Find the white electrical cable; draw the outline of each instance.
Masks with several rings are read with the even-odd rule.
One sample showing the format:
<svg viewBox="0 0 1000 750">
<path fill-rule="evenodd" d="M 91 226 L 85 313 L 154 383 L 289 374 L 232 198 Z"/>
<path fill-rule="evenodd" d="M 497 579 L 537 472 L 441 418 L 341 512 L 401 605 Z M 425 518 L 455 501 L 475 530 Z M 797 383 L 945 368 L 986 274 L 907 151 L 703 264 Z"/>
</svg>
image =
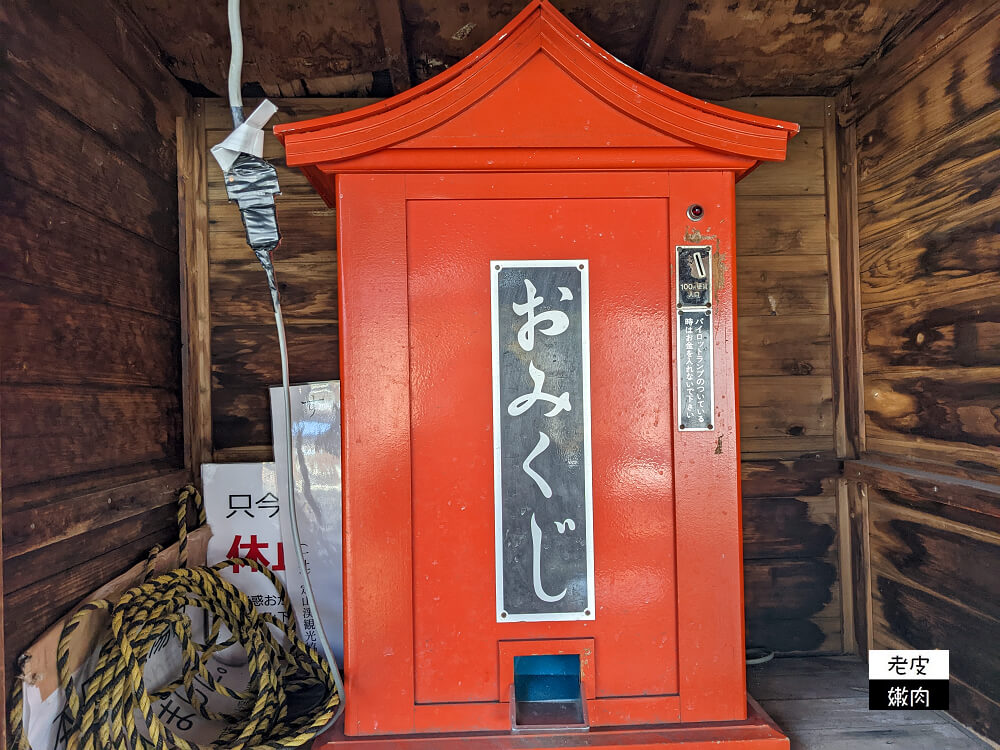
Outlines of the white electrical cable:
<svg viewBox="0 0 1000 750">
<path fill-rule="evenodd" d="M 228 21 L 231 45 L 231 55 L 228 78 L 228 96 L 235 127 L 243 123 L 243 107 L 241 91 L 241 76 L 243 60 L 243 43 L 240 13 L 240 0 L 228 0 Z"/>
<path fill-rule="evenodd" d="M 286 338 L 281 309 L 279 294 L 272 264 L 270 267 L 265 267 L 270 287 L 278 337 L 282 376 L 282 387 L 284 398 L 286 466 L 287 490 L 290 528 L 297 561 L 303 577 L 303 585 L 309 607 L 315 618 L 317 635 L 321 648 L 329 663 L 340 698 L 338 710 L 321 731 L 325 731 L 337 721 L 344 710 L 346 699 L 346 695 L 342 677 L 334 654 L 326 635 L 306 569 L 299 532 L 294 497 L 293 458 L 293 442 L 289 370 Z"/>
<path fill-rule="evenodd" d="M 270 287 L 278 338 L 281 365 L 285 420 L 284 438 L 286 451 L 286 502 L 295 557 L 302 575 L 306 599 L 317 625 L 316 630 L 321 650 L 329 663 L 340 698 L 338 710 L 321 731 L 325 731 L 336 722 L 343 712 L 346 700 L 346 695 L 342 677 L 334 653 L 326 636 L 306 569 L 299 532 L 295 504 L 295 487 L 293 473 L 293 441 L 289 371 L 287 345 L 278 289 L 272 258 L 260 258 Z M 228 18 L 231 41 L 231 55 L 228 84 L 230 106 L 235 127 L 239 127 L 244 121 L 241 91 L 241 77 L 243 45 L 239 0 L 228 0 Z"/>
</svg>

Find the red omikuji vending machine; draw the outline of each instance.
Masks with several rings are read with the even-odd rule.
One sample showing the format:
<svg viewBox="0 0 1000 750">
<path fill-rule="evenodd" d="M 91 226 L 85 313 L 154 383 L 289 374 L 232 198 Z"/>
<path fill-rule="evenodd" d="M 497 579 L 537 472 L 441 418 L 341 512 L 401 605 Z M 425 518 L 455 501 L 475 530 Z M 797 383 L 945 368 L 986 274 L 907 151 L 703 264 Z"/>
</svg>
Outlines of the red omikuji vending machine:
<svg viewBox="0 0 1000 750">
<path fill-rule="evenodd" d="M 534 0 L 508 26 L 468 59 L 405 93 L 356 111 L 275 127 L 291 166 L 299 167 L 337 213 L 342 377 L 346 712 L 317 748 L 706 748 L 728 743 L 744 748 L 786 748 L 789 742 L 748 697 L 745 684 L 735 316 L 734 184 L 762 161 L 781 161 L 797 125 L 735 112 L 688 97 L 639 74 L 588 40 L 545 0 Z"/>
</svg>

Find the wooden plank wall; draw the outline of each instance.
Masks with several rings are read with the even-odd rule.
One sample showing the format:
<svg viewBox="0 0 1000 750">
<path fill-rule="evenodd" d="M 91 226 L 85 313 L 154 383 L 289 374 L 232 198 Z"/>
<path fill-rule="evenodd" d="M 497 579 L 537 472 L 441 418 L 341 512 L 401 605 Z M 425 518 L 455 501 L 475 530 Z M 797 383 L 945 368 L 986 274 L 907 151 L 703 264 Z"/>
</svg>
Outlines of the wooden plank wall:
<svg viewBox="0 0 1000 750">
<path fill-rule="evenodd" d="M 829 257 L 836 247 L 835 177 L 829 165 L 835 126 L 831 101 L 820 98 L 754 98 L 726 103 L 735 108 L 798 122 L 802 129 L 790 142 L 787 162 L 763 165 L 737 185 L 737 265 L 740 420 L 743 475 L 744 566 L 748 644 L 787 653 L 838 653 L 844 649 L 839 559 L 837 480 L 841 471 L 836 437 L 843 424 L 837 420 L 837 370 L 831 334 L 835 326 Z"/>
<path fill-rule="evenodd" d="M 1000 607 L 1000 295 L 1000 9 L 995 2 L 975 1 L 948 4 L 864 70 L 852 86 L 843 115 L 856 131 L 856 147 L 865 454 L 846 468 L 862 523 L 857 536 L 867 555 L 855 558 L 863 569 L 858 583 L 870 592 L 864 617 L 870 647 L 951 648 L 951 708 L 957 719 L 1000 741 Z"/>
<path fill-rule="evenodd" d="M 5 322 L 0 355 L 4 641 L 7 692 L 15 660 L 32 641 L 90 591 L 142 558 L 150 547 L 176 536 L 173 490 L 187 480 L 182 451 L 178 234 L 175 120 L 189 105 L 188 95 L 158 60 L 158 53 L 134 19 L 113 0 L 73 3 L 44 0 L 9 0 L 0 12 L 0 28 L 6 52 L 3 76 L 0 213 L 4 216 L 5 249 L 0 254 L 0 316 Z"/>
<path fill-rule="evenodd" d="M 739 333 L 744 463 L 746 587 L 750 642 L 785 652 L 838 652 L 842 649 L 835 478 L 841 472 L 834 448 L 835 417 L 831 338 L 827 156 L 833 124 L 830 101 L 820 98 L 738 100 L 732 106 L 799 122 L 804 130 L 792 141 L 787 163 L 763 166 L 738 186 L 738 233 Z M 220 170 L 210 161 L 208 174 L 212 395 L 212 442 L 216 461 L 267 460 L 272 456 L 267 387 L 279 381 L 279 363 L 273 321 L 263 273 L 246 244 L 238 212 L 226 202 Z M 269 134 L 264 153 L 277 164 L 283 192 L 278 204 L 283 240 L 275 259 L 283 296 L 293 382 L 338 377 L 335 217 L 298 172 L 284 168 L 280 144 Z M 368 100 L 332 99 L 278 99 L 280 121 L 301 119 L 364 105 Z M 232 127 L 224 102 L 201 100 L 207 147 L 221 141 Z"/>
</svg>

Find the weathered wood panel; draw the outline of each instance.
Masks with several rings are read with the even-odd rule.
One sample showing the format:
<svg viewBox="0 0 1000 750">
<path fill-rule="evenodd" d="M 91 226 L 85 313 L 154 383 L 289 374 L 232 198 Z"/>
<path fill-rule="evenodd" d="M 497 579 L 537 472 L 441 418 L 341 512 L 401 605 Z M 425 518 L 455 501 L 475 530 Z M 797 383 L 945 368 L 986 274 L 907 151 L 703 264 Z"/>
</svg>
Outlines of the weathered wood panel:
<svg viewBox="0 0 1000 750">
<path fill-rule="evenodd" d="M 740 377 L 740 409 L 741 441 L 745 451 L 753 452 L 756 445 L 765 445 L 769 438 L 774 445 L 774 439 L 804 438 L 800 441 L 783 443 L 789 447 L 806 444 L 832 449 L 833 420 L 831 379 L 827 376 L 810 375 L 791 378 Z"/>
<path fill-rule="evenodd" d="M 722 106 L 755 115 L 785 120 L 797 123 L 802 128 L 824 128 L 824 109 L 825 97 L 815 96 L 749 96 L 715 102 Z"/>
<path fill-rule="evenodd" d="M 65 44 L 79 44 L 81 35 L 92 42 L 149 97 L 152 107 L 145 111 L 150 128 L 145 134 L 136 137 L 150 142 L 151 147 L 158 140 L 172 141 L 175 118 L 186 109 L 191 100 L 184 88 L 163 65 L 163 52 L 154 38 L 155 29 L 150 29 L 136 18 L 130 6 L 113 0 L 93 0 L 87 3 L 65 3 L 49 0 L 50 4 L 57 2 L 59 11 L 73 24 L 65 27 L 66 33 Z M 53 54 L 61 60 L 61 54 L 57 48 Z M 108 117 L 106 112 L 99 117 Z"/>
<path fill-rule="evenodd" d="M 74 541 L 79 547 L 79 541 L 73 538 L 100 528 L 109 527 L 101 535 L 101 543 L 107 542 L 104 538 L 112 533 L 121 534 L 116 528 L 128 520 L 167 507 L 176 519 L 176 490 L 184 484 L 185 474 L 177 471 L 93 493 L 56 498 L 42 505 L 32 505 L 21 508 L 14 506 L 5 512 L 3 520 L 4 558 L 9 559 L 45 551 L 52 545 L 59 542 Z M 18 565 L 28 565 L 22 561 L 8 568 L 8 573 L 18 569 Z M 80 554 L 88 554 L 89 544 L 80 549 Z M 21 588 L 15 576 L 14 585 L 9 590 Z M 175 521 L 163 525 L 175 526 Z"/>
<path fill-rule="evenodd" d="M 7 284 L 0 305 L 0 315 L 8 326 L 4 340 L 4 358 L 1 365 L 3 381 L 9 384 L 20 383 L 97 384 L 174 388 L 180 379 L 180 346 L 178 320 L 157 315 L 129 310 L 39 286 L 11 282 Z"/>
<path fill-rule="evenodd" d="M 4 391 L 5 412 L 3 452 L 4 478 L 10 487 L 142 463 L 155 467 L 176 465 L 181 456 L 181 433 L 179 396 L 175 390 L 93 386 L 74 388 L 52 385 L 7 385 Z"/>
<path fill-rule="evenodd" d="M 837 653 L 841 651 L 840 597 L 836 558 L 825 558 L 750 560 L 744 563 L 744 584 L 748 629 L 747 642 L 749 646 L 762 647 L 782 653 L 813 652 Z M 780 636 L 795 636 L 790 641 L 784 642 Z"/>
<path fill-rule="evenodd" d="M 889 375 L 873 374 L 865 379 L 865 406 L 867 417 L 868 448 L 872 451 L 894 453 L 893 442 L 901 438 L 910 438 L 914 444 L 908 450 L 910 455 L 918 455 L 918 451 L 936 461 L 975 460 L 1000 472 L 1000 426 L 996 416 L 1000 407 L 1000 391 L 997 387 L 997 367 L 937 369 L 924 371 L 907 370 Z"/>
<path fill-rule="evenodd" d="M 999 10 L 994 0 L 965 0 L 961 2 L 938 2 L 928 4 L 923 13 L 915 13 L 887 39 L 882 41 L 883 47 L 868 59 L 862 70 L 851 83 L 852 99 L 850 110 L 855 116 L 862 116 L 906 88 L 921 72 L 966 43 L 978 29 L 988 25 L 997 15 Z"/>
<path fill-rule="evenodd" d="M 1000 475 L 1000 458 L 995 447 L 974 445 L 967 443 L 956 445 L 953 441 L 930 438 L 912 433 L 901 433 L 894 429 L 887 429 L 870 420 L 867 425 L 869 454 L 889 460 L 903 459 L 917 462 L 925 461 L 932 470 L 937 470 L 946 461 L 948 467 L 970 468 L 995 477 Z"/>
<path fill-rule="evenodd" d="M 863 325 L 864 365 L 866 373 L 885 374 L 911 369 L 929 370 L 936 368 L 971 368 L 1000 366 L 1000 298 L 984 294 L 982 288 L 974 287 L 957 293 L 935 294 L 873 309 L 865 315 Z"/>
<path fill-rule="evenodd" d="M 888 161 L 873 175 L 860 174 L 859 208 L 861 227 L 861 242 L 863 246 L 875 239 L 907 230 L 915 217 L 925 225 L 952 216 L 956 208 L 989 201 L 983 208 L 996 203 L 1000 186 L 1000 161 L 995 156 L 1000 143 L 1000 109 L 979 117 L 974 118 L 952 131 L 924 142 L 921 147 L 909 149 Z"/>
<path fill-rule="evenodd" d="M 80 32 L 58 3 L 47 0 L 11 0 L 4 4 L 4 37 L 8 70 L 57 105 L 107 138 L 118 150 L 128 154 L 168 181 L 173 179 L 175 158 L 171 142 L 174 137 L 173 124 L 165 118 L 160 122 L 150 117 L 161 106 L 156 100 L 160 91 L 142 89 L 101 49 L 99 42 Z M 73 44 L 61 44 L 57 55 L 52 54 L 53 41 L 74 38 Z M 161 136 L 156 140 L 150 138 L 151 127 Z M 113 106 L 109 106 L 108 93 L 113 92 Z"/>
<path fill-rule="evenodd" d="M 4 248 L 0 255 L 0 278 L 36 285 L 43 279 L 47 286 L 114 306 L 156 315 L 173 320 L 179 319 L 179 305 L 175 291 L 178 267 L 176 254 L 117 226 L 92 213 L 67 203 L 30 185 L 18 182 L 13 189 L 0 191 L 0 210 L 4 217 Z"/>
<path fill-rule="evenodd" d="M 951 653 L 952 690 L 951 713 L 989 737 L 998 737 L 1000 710 L 1000 651 L 991 647 L 1000 631 L 1000 523 L 1000 485 L 865 462 L 849 465 L 846 472 L 868 481 L 868 531 L 871 555 L 873 640 L 876 648 L 948 648 Z"/>
<path fill-rule="evenodd" d="M 71 568 L 85 563 L 108 552 L 112 552 L 134 540 L 154 534 L 162 534 L 162 540 L 172 541 L 177 532 L 171 533 L 171 526 L 176 524 L 176 507 L 173 502 L 138 516 L 128 517 L 109 525 L 94 527 L 87 526 L 84 544 L 80 538 L 69 538 L 62 541 L 46 542 L 45 546 L 16 556 L 6 562 L 4 584 L 6 590 L 12 592 L 27 588 L 48 577 L 51 571 Z"/>
<path fill-rule="evenodd" d="M 744 497 L 743 506 L 744 560 L 756 560 L 778 558 L 825 558 L 832 547 L 836 537 L 836 500 L 830 493 L 815 497 L 780 497 L 760 498 Z"/>
<path fill-rule="evenodd" d="M 786 163 L 766 165 L 737 185 L 737 270 L 743 506 L 747 643 L 785 653 L 837 653 L 843 648 L 838 562 L 837 512 L 833 481 L 841 466 L 834 460 L 755 460 L 761 458 L 794 459 L 807 453 L 833 455 L 834 431 L 830 285 L 828 253 L 831 241 L 826 194 L 826 99 L 761 98 L 732 102 L 737 109 L 799 122 L 805 130 L 792 140 Z"/>
<path fill-rule="evenodd" d="M 984 196 L 982 200 L 956 200 L 945 215 L 925 215 L 918 204 L 902 216 L 898 231 L 866 242 L 860 249 L 861 305 L 866 310 L 934 294 L 957 294 L 965 290 L 998 283 L 1000 279 L 1000 264 L 997 244 L 1000 228 L 996 217 L 1000 207 L 1000 196 Z"/>
<path fill-rule="evenodd" d="M 738 334 L 740 376 L 787 375 L 791 376 L 820 375 L 829 376 L 831 372 L 830 318 L 827 314 L 814 316 L 746 317 L 739 321 Z"/>
<path fill-rule="evenodd" d="M 337 321 L 337 290 L 336 267 L 333 263 L 309 263 L 285 260 L 279 256 L 274 259 L 283 316 L 287 324 L 306 323 L 335 325 Z M 210 267 L 210 284 L 212 304 L 212 323 L 220 325 L 240 325 L 252 321 L 263 324 L 273 324 L 273 312 L 265 276 L 258 261 L 252 257 L 243 263 L 213 263 Z"/>
<path fill-rule="evenodd" d="M 751 498 L 815 496 L 824 494 L 824 482 L 830 477 L 841 475 L 841 463 L 836 459 L 802 459 L 794 460 L 744 461 L 741 471 L 743 498 Z"/>
<path fill-rule="evenodd" d="M 785 653 L 839 652 L 842 647 L 839 585 L 838 581 L 835 480 L 840 471 L 840 462 L 829 460 L 774 461 L 743 462 L 744 581 L 749 644 Z"/>
<path fill-rule="evenodd" d="M 994 738 L 1000 736 L 1000 703 L 990 699 L 987 695 L 971 687 L 962 680 L 952 677 L 950 683 L 950 700 L 954 702 L 955 708 L 950 712 L 966 725 L 975 728 L 981 734 L 987 737 Z"/>
<path fill-rule="evenodd" d="M 6 595 L 5 608 L 8 613 L 18 613 L 16 622 L 5 622 L 5 643 L 8 655 L 21 654 L 49 627 L 62 617 L 100 584 L 106 582 L 146 557 L 151 547 L 164 544 L 176 537 L 176 528 L 163 527 L 154 533 L 129 541 L 125 544 L 107 552 Z"/>
<path fill-rule="evenodd" d="M 830 244 L 831 282 L 833 290 L 834 369 L 836 373 L 836 385 L 841 386 L 838 402 L 838 425 L 843 431 L 835 436 L 839 456 L 856 457 L 865 450 L 865 418 L 862 401 L 863 388 L 861 295 L 860 288 L 860 231 L 858 213 L 858 183 L 857 166 L 858 156 L 855 124 L 838 127 L 836 111 L 849 99 L 849 91 L 843 90 L 835 100 L 835 107 L 827 123 L 834 131 L 832 141 L 836 151 L 836 159 L 828 159 L 828 168 L 836 169 L 835 180 L 827 172 L 828 184 L 836 187 L 836 200 L 829 203 L 831 211 L 836 210 L 836 241 Z M 828 219 L 831 230 L 834 226 L 832 216 Z"/>
<path fill-rule="evenodd" d="M 215 443 L 217 450 L 248 446 L 270 446 L 272 441 L 268 388 L 281 382 L 276 333 L 273 324 L 236 326 L 216 326 L 212 328 L 213 376 L 213 398 L 212 403 Z M 287 324 L 286 333 L 289 350 L 290 378 L 292 382 L 307 382 L 339 378 L 339 347 L 336 326 L 321 323 Z"/>
<path fill-rule="evenodd" d="M 875 644 L 877 648 L 895 648 L 899 644 L 906 648 L 927 649 L 941 648 L 950 650 L 950 668 L 955 678 L 979 693 L 992 704 L 994 715 L 998 704 L 990 697 L 996 695 L 996 685 L 1000 683 L 1000 650 L 986 646 L 995 642 L 999 622 L 965 606 L 955 603 L 926 590 L 910 586 L 888 577 L 874 575 Z M 976 716 L 966 716 L 966 707 L 954 700 L 950 710 L 959 720 L 974 721 Z M 973 728 L 982 732 L 989 730 L 996 736 L 995 727 L 972 724 Z"/>
<path fill-rule="evenodd" d="M 820 195 L 772 196 L 740 196 L 736 204 L 736 247 L 737 267 L 749 256 L 766 255 L 825 255 L 827 251 L 827 237 L 825 197 Z"/>
<path fill-rule="evenodd" d="M 823 195 L 825 191 L 824 176 L 824 149 L 822 128 L 803 128 L 788 144 L 786 161 L 779 163 L 763 163 L 739 183 L 737 190 L 737 196 L 784 196 Z"/>
<path fill-rule="evenodd" d="M 212 454 L 211 413 L 210 293 L 209 288 L 207 177 L 205 165 L 207 159 L 203 112 L 192 102 L 183 115 L 176 119 L 177 137 L 178 227 L 180 272 L 179 287 L 182 339 L 181 354 L 183 387 L 182 406 L 184 425 L 185 466 L 191 474 L 198 475 L 201 464 L 209 462 Z"/>
<path fill-rule="evenodd" d="M 335 211 L 320 200 L 317 206 L 316 195 L 308 196 L 308 200 L 282 194 L 278 206 L 278 218 L 284 237 L 276 256 L 276 262 L 284 264 L 294 261 L 335 266 L 336 258 L 335 239 L 330 228 L 336 226 Z M 211 261 L 213 265 L 234 263 L 238 265 L 246 263 L 253 256 L 246 243 L 246 235 L 238 211 L 228 211 L 226 205 L 216 205 L 211 216 L 209 231 L 209 242 L 212 254 Z"/>
<path fill-rule="evenodd" d="M 870 521 L 871 566 L 874 573 L 920 588 L 960 603 L 1000 622 L 1000 576 L 996 575 L 996 565 L 1000 565 L 1000 535 L 960 523 L 895 502 L 893 496 L 880 490 L 871 492 L 869 505 Z"/>
<path fill-rule="evenodd" d="M 823 195 L 826 189 L 823 180 L 823 128 L 803 128 L 788 144 L 788 155 L 786 160 L 778 164 L 762 164 L 738 184 L 737 195 Z"/>
<path fill-rule="evenodd" d="M 0 28 L 7 52 L 1 107 L 5 125 L 0 144 L 1 207 L 7 243 L 0 257 L 0 307 L 6 328 L 0 373 L 4 562 L 4 665 L 8 682 L 20 651 L 89 591 L 141 558 L 151 545 L 176 535 L 171 504 L 174 488 L 184 482 L 180 420 L 180 329 L 175 123 L 190 97 L 160 63 L 160 54 L 127 10 L 111 0 L 77 3 L 13 1 L 0 10 Z"/>
<path fill-rule="evenodd" d="M 1000 533 L 1000 489 L 997 484 L 982 480 L 994 478 L 977 471 L 974 478 L 936 474 L 925 470 L 929 466 L 924 462 L 917 462 L 918 468 L 886 464 L 869 459 L 849 462 L 845 466 L 845 477 L 876 487 L 882 500 L 893 504 L 928 513 L 933 516 L 977 529 Z"/>
<path fill-rule="evenodd" d="M 865 72 L 857 106 L 865 114 L 858 124 L 860 257 L 867 449 L 895 458 L 923 460 L 1000 475 L 1000 390 L 1000 318 L 995 291 L 1000 283 L 1000 101 L 995 62 L 1000 51 L 1000 14 L 994 4 L 975 2 L 941 9 L 939 16 L 946 21 L 940 28 L 914 32 L 913 39 L 899 44 L 917 55 L 904 60 L 896 51 L 889 55 L 912 70 L 912 77 L 902 80 L 893 72 L 898 85 L 890 91 L 875 84 L 876 74 Z M 864 91 L 876 97 L 878 101 L 865 101 Z"/>
<path fill-rule="evenodd" d="M 280 382 L 280 363 L 278 359 L 261 356 L 262 351 L 269 352 L 277 346 L 276 331 L 245 324 L 245 326 L 217 326 L 213 328 L 213 352 L 221 362 L 233 362 L 233 368 L 217 368 L 214 374 L 215 383 L 221 388 L 228 389 L 252 388 L 265 389 Z M 290 374 L 294 382 L 306 382 L 313 380 L 336 379 L 339 372 L 339 347 L 336 327 L 323 323 L 286 325 L 289 348 Z"/>
<path fill-rule="evenodd" d="M 21 138 L 0 150 L 0 171 L 133 232 L 166 249 L 176 251 L 177 221 L 177 198 L 176 183 L 150 171 L 145 165 L 122 153 L 87 125 L 79 121 L 16 78 L 9 76 L 0 98 L 0 111 L 11 139 L 22 133 L 32 133 L 32 138 Z"/>
<path fill-rule="evenodd" d="M 1000 37 L 995 24 L 986 24 L 962 41 L 953 53 L 939 59 L 897 91 L 885 105 L 876 108 L 859 120 L 857 127 L 857 138 L 864 155 L 859 166 L 862 175 L 871 176 L 886 162 L 890 162 L 951 130 L 957 125 L 997 104 L 995 61 L 1000 48 Z"/>
<path fill-rule="evenodd" d="M 791 315 L 796 316 L 820 314 L 829 315 L 829 282 L 827 257 L 819 255 L 801 255 L 784 254 L 780 256 L 749 256 L 737 260 L 738 313 L 741 318 L 749 316 L 774 316 Z"/>
<path fill-rule="evenodd" d="M 852 619 L 845 618 L 845 641 L 853 640 L 855 652 L 865 657 L 871 647 L 872 621 L 872 607 L 869 532 L 869 520 L 867 487 L 863 482 L 841 480 L 843 497 L 840 506 L 841 535 L 850 537 L 841 544 L 842 558 L 841 574 L 845 586 L 850 585 L 850 596 L 845 598 L 845 609 L 850 608 Z M 847 467 L 845 463 L 845 476 L 847 476 Z M 851 604 L 846 604 L 848 598 Z"/>
</svg>

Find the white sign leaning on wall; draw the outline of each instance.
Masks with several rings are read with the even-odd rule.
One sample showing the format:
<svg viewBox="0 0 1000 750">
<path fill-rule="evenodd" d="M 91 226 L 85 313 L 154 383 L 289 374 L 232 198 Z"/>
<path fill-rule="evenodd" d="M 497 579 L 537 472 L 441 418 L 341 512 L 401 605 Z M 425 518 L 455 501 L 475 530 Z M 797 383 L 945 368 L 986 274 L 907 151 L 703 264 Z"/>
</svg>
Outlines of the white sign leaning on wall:
<svg viewBox="0 0 1000 750">
<path fill-rule="evenodd" d="M 320 621 L 339 664 L 343 659 L 342 496 L 341 458 L 341 402 L 339 381 L 322 381 L 291 386 L 293 470 L 296 510 L 303 555 L 318 609 L 318 618 L 309 612 L 300 578 L 288 590 L 299 617 L 299 632 L 307 643 L 318 648 L 316 626 Z M 270 389 L 275 462 L 278 468 L 278 487 L 285 487 L 286 445 L 282 435 L 285 428 L 283 393 L 279 386 Z M 289 518 L 282 516 L 281 521 L 281 536 L 291 552 L 291 531 Z"/>
<path fill-rule="evenodd" d="M 311 646 L 319 648 L 317 629 L 321 622 L 339 664 L 343 656 L 343 615 L 342 590 L 340 392 L 337 380 L 291 386 L 295 504 L 302 552 L 319 611 L 311 612 L 305 596 L 303 579 L 294 550 L 285 487 L 284 399 L 280 387 L 271 388 L 271 399 L 275 463 L 205 464 L 202 468 L 206 510 L 213 535 L 208 548 L 208 564 L 230 557 L 248 557 L 269 568 L 286 585 L 301 638 Z M 287 617 L 265 576 L 243 568 L 223 574 L 247 595 L 260 611 Z"/>
</svg>

